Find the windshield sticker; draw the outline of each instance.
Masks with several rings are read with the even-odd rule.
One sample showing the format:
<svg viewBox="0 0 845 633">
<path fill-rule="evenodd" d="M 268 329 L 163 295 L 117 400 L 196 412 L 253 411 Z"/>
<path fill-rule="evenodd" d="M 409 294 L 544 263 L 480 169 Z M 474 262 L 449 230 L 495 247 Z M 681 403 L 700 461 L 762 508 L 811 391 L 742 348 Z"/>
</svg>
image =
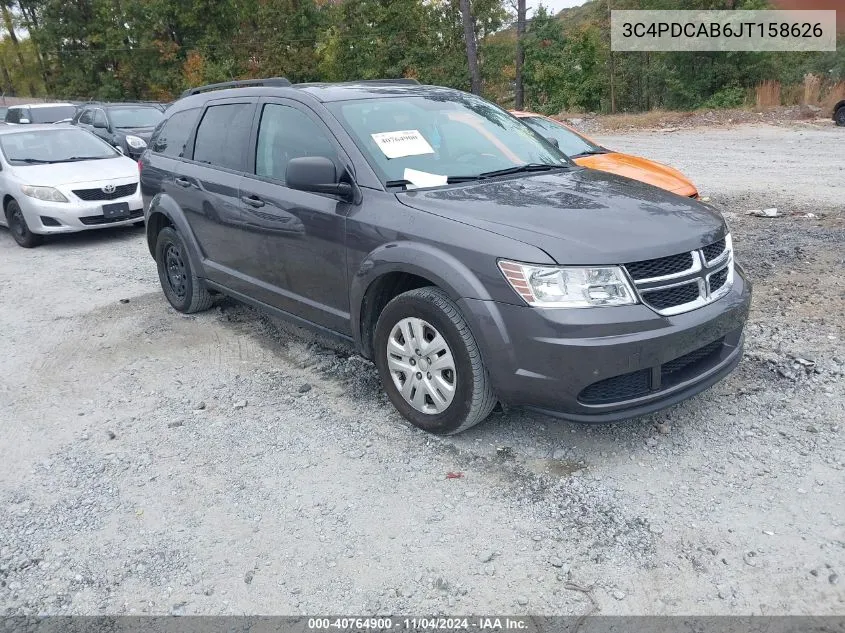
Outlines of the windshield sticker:
<svg viewBox="0 0 845 633">
<path fill-rule="evenodd" d="M 370 134 L 385 156 L 389 159 L 426 154 L 435 154 L 434 150 L 418 130 L 405 130 Z"/>
<path fill-rule="evenodd" d="M 403 172 L 403 179 L 408 181 L 412 184 L 406 186 L 408 189 L 424 187 L 431 187 L 447 185 L 447 176 L 430 173 L 407 168 Z"/>
</svg>

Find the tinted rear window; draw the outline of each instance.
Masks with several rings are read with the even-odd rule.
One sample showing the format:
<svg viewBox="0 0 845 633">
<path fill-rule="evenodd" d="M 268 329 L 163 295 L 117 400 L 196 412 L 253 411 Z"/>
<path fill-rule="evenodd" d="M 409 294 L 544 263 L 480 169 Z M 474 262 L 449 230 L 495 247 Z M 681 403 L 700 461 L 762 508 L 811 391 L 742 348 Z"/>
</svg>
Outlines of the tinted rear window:
<svg viewBox="0 0 845 633">
<path fill-rule="evenodd" d="M 49 107 L 30 108 L 29 112 L 30 118 L 30 122 L 34 124 L 43 123 L 52 123 L 66 119 L 70 119 L 75 115 L 76 109 L 74 106 L 47 106 Z"/>
<path fill-rule="evenodd" d="M 157 108 L 151 107 L 120 107 L 118 108 L 110 108 L 109 113 L 113 127 L 118 128 L 153 128 L 161 121 L 164 115 L 162 111 Z"/>
<path fill-rule="evenodd" d="M 167 120 L 154 136 L 151 145 L 152 151 L 176 158 L 183 156 L 186 144 L 195 124 L 200 112 L 200 108 L 193 108 L 175 113 Z"/>
<path fill-rule="evenodd" d="M 246 171 L 246 153 L 252 124 L 254 105 L 247 103 L 212 106 L 208 108 L 197 130 L 193 160 L 238 171 Z"/>
</svg>

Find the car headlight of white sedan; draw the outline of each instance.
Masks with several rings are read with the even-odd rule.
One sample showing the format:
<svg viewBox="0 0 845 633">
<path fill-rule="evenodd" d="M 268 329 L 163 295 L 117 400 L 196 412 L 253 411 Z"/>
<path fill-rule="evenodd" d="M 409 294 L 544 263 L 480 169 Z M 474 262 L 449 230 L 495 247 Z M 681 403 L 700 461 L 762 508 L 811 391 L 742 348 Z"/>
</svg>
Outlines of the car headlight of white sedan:
<svg viewBox="0 0 845 633">
<path fill-rule="evenodd" d="M 40 200 L 52 202 L 66 203 L 68 200 L 59 190 L 52 187 L 40 186 L 22 185 L 21 189 L 24 194 L 30 197 Z"/>
<path fill-rule="evenodd" d="M 126 142 L 129 147 L 135 149 L 142 149 L 147 147 L 147 143 L 141 138 L 137 136 L 133 135 L 126 135 Z"/>
</svg>

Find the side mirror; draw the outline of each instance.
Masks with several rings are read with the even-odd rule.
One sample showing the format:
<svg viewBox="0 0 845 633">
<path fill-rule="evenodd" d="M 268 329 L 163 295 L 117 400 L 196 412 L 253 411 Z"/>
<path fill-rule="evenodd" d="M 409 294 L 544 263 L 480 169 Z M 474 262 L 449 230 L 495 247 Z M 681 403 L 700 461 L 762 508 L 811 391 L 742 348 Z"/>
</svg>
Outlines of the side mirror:
<svg viewBox="0 0 845 633">
<path fill-rule="evenodd" d="M 26 118 L 20 118 L 18 122 L 21 124 L 28 124 L 31 122 L 30 119 Z"/>
<path fill-rule="evenodd" d="M 107 129 L 108 127 L 107 122 L 101 119 L 97 119 L 95 118 L 93 122 L 93 127 L 99 129 Z"/>
<path fill-rule="evenodd" d="M 292 189 L 317 193 L 337 195 L 350 202 L 353 195 L 353 187 L 349 183 L 339 182 L 336 166 L 331 160 L 325 157 L 302 157 L 291 159 L 287 165 L 285 175 L 286 186 Z"/>
<path fill-rule="evenodd" d="M 553 137 L 545 137 L 548 142 L 549 142 L 557 148 L 559 149 L 560 148 L 559 143 L 557 139 Z"/>
</svg>

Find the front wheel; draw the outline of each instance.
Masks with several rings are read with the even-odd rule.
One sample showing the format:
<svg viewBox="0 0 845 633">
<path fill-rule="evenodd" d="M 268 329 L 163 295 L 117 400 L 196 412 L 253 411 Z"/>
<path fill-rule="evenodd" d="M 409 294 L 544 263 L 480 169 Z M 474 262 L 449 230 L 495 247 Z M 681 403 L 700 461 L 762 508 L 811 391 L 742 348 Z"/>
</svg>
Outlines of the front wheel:
<svg viewBox="0 0 845 633">
<path fill-rule="evenodd" d="M 160 282 L 166 298 L 175 309 L 183 313 L 194 313 L 208 309 L 213 304 L 213 299 L 192 268 L 187 247 L 181 236 L 173 228 L 167 227 L 160 231 L 157 237 L 155 254 Z"/>
<path fill-rule="evenodd" d="M 43 242 L 43 236 L 32 232 L 28 226 L 18 203 L 14 200 L 10 200 L 6 208 L 6 212 L 7 224 L 10 231 L 17 244 L 25 248 L 32 248 L 39 245 Z"/>
<path fill-rule="evenodd" d="M 835 117 L 836 125 L 840 126 L 845 127 L 845 106 L 841 106 L 837 111 Z"/>
<path fill-rule="evenodd" d="M 379 317 L 375 332 L 375 361 L 385 390 L 397 410 L 414 425 L 429 432 L 440 434 L 458 433 L 480 423 L 489 415 L 497 401 L 476 342 L 457 306 L 442 290 L 431 286 L 404 292 L 389 302 Z"/>
</svg>

